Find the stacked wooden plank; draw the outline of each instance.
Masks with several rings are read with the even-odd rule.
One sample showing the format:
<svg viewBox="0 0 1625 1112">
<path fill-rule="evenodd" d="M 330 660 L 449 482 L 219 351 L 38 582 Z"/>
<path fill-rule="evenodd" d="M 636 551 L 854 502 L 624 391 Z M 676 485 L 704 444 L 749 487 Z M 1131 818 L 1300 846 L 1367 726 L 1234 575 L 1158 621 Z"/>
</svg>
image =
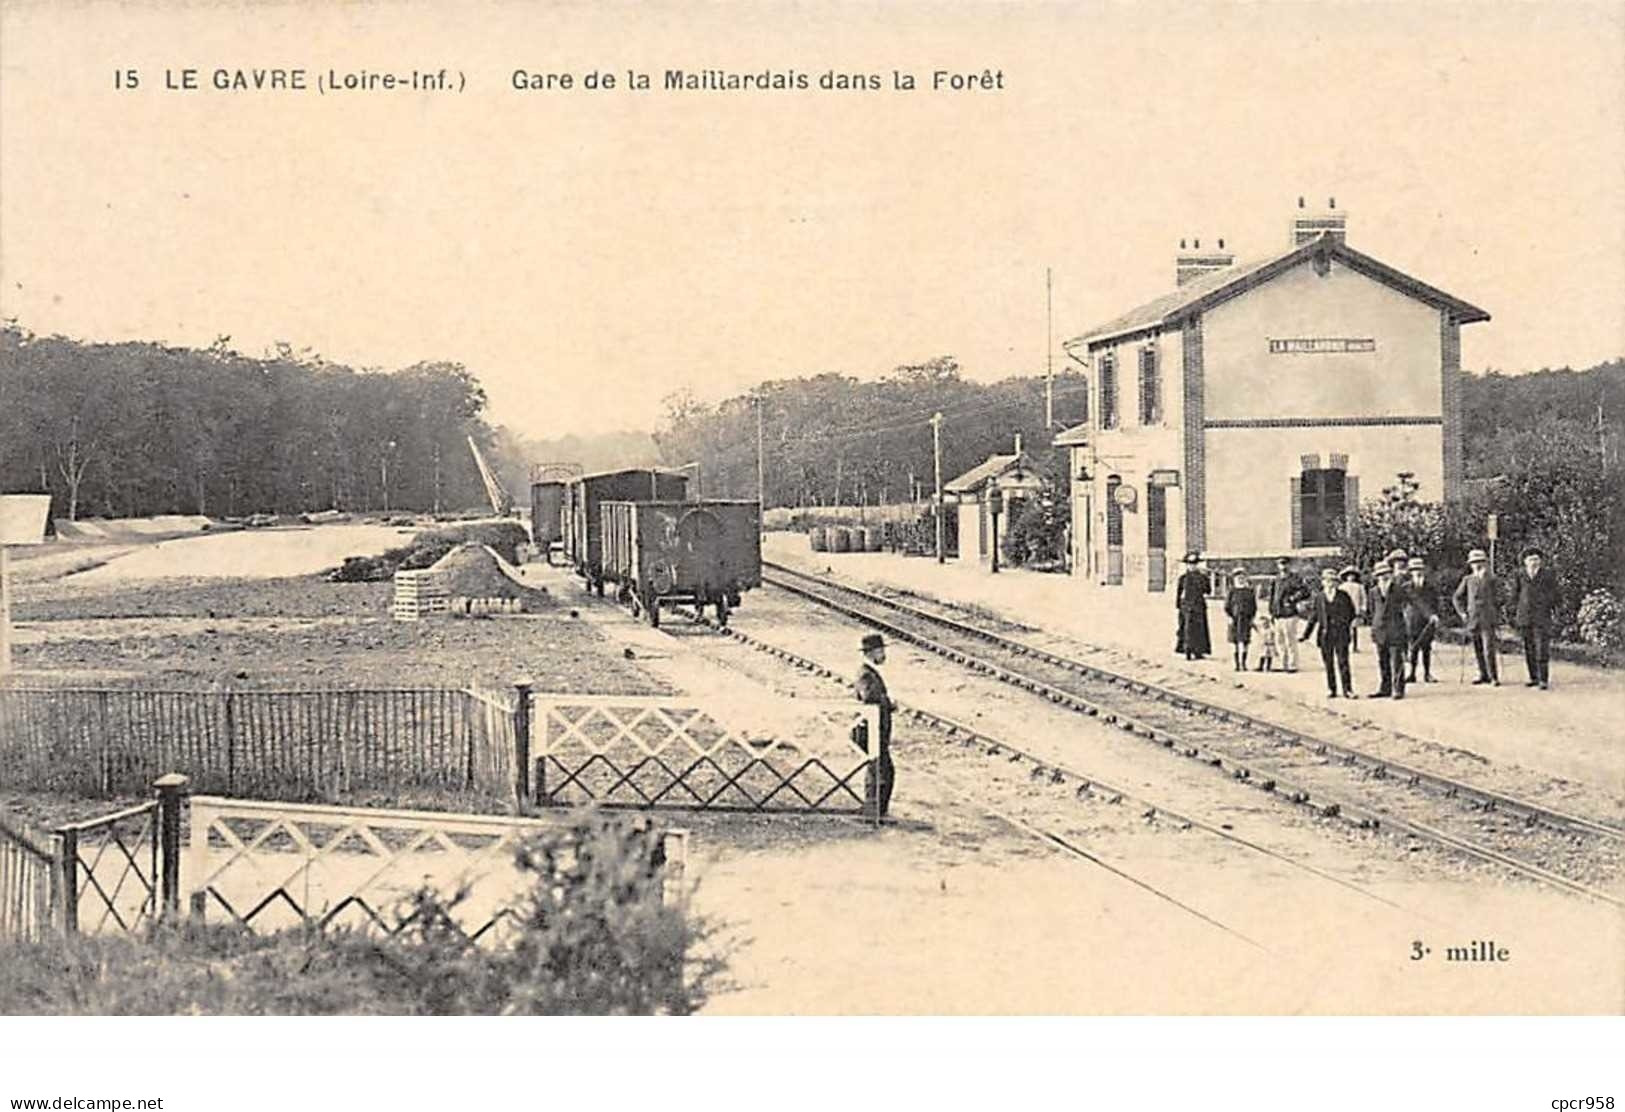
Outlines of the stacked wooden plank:
<svg viewBox="0 0 1625 1112">
<path fill-rule="evenodd" d="M 392 614 L 396 621 L 416 621 L 430 615 L 447 613 L 449 605 L 449 595 L 443 576 L 431 569 L 398 570 L 394 577 L 395 587 Z"/>
</svg>

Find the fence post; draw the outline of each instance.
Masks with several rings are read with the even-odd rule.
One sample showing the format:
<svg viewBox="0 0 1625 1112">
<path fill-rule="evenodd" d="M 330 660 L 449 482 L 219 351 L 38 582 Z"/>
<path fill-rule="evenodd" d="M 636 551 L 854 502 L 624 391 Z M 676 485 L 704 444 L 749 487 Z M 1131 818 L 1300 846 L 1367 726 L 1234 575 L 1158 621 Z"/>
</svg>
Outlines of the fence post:
<svg viewBox="0 0 1625 1112">
<path fill-rule="evenodd" d="M 171 917 L 179 913 L 180 891 L 180 811 L 183 792 L 189 781 L 185 774 L 171 773 L 160 777 L 154 783 L 158 798 L 159 812 L 161 871 L 161 907 L 158 911 L 158 917 Z"/>
<path fill-rule="evenodd" d="M 531 793 L 531 697 L 532 681 L 528 678 L 522 678 L 514 682 L 516 701 L 514 718 L 515 774 L 516 811 L 523 814 Z"/>
<path fill-rule="evenodd" d="M 64 828 L 54 832 L 53 836 L 62 892 L 62 929 L 65 935 L 72 936 L 78 933 L 78 833 L 76 829 Z"/>
</svg>

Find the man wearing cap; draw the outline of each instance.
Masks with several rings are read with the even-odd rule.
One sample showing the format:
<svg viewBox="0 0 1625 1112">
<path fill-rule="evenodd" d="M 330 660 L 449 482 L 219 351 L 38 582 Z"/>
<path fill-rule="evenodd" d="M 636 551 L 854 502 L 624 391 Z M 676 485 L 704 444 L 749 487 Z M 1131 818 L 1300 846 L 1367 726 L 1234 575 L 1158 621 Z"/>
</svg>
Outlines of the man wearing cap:
<svg viewBox="0 0 1625 1112">
<path fill-rule="evenodd" d="M 1276 576 L 1271 588 L 1269 610 L 1273 625 L 1277 657 L 1283 671 L 1292 672 L 1297 671 L 1297 639 L 1298 605 L 1308 597 L 1308 592 L 1300 579 L 1290 571 L 1290 558 L 1283 556 L 1276 560 Z"/>
<path fill-rule="evenodd" d="M 1380 687 L 1369 698 L 1389 697 L 1403 699 L 1406 680 L 1405 671 L 1409 634 L 1405 617 L 1406 589 L 1390 561 L 1376 567 L 1376 583 L 1369 595 L 1369 624 L 1378 656 L 1380 672 Z"/>
<path fill-rule="evenodd" d="M 868 805 L 880 819 L 887 816 L 895 775 L 890 749 L 894 704 L 890 698 L 882 670 L 886 657 L 885 641 L 879 633 L 868 633 L 861 639 L 862 660 L 855 683 L 856 698 L 862 704 L 877 706 L 879 713 L 879 751 L 869 749 L 867 736 L 861 742 L 864 751 L 875 756 L 867 774 L 865 797 Z"/>
<path fill-rule="evenodd" d="M 1321 590 L 1313 597 L 1311 613 L 1301 640 L 1307 641 L 1313 633 L 1322 656 L 1328 687 L 1328 698 L 1337 698 L 1340 680 L 1343 697 L 1353 698 L 1349 652 L 1351 632 L 1355 616 L 1354 606 L 1347 594 L 1338 588 L 1337 571 L 1328 568 L 1321 571 Z"/>
<path fill-rule="evenodd" d="M 1191 551 L 1184 558 L 1186 569 L 1176 583 L 1176 609 L 1178 616 L 1176 651 L 1182 653 L 1187 660 L 1203 659 L 1211 653 L 1211 642 L 1207 614 L 1207 595 L 1212 587 L 1208 578 L 1198 567 L 1200 555 Z"/>
<path fill-rule="evenodd" d="M 1469 574 L 1460 581 L 1452 599 L 1454 607 L 1461 616 L 1474 649 L 1479 674 L 1474 685 L 1499 685 L 1496 638 L 1499 621 L 1498 598 L 1498 581 L 1490 571 L 1488 556 L 1482 549 L 1472 549 L 1468 555 Z"/>
<path fill-rule="evenodd" d="M 1410 557 L 1407 563 L 1408 575 L 1406 616 L 1409 635 L 1409 669 L 1408 682 L 1414 683 L 1417 679 L 1417 664 L 1421 662 L 1424 683 L 1436 682 L 1431 672 L 1432 647 L 1436 630 L 1439 624 L 1437 592 L 1427 577 L 1425 561 L 1420 557 Z"/>
<path fill-rule="evenodd" d="M 1513 578 L 1512 603 L 1515 624 L 1522 635 L 1528 678 L 1526 685 L 1549 689 L 1549 654 L 1553 615 L 1558 599 L 1558 586 L 1554 572 L 1544 565 L 1544 552 L 1537 547 L 1530 547 L 1523 553 L 1524 570 Z"/>
</svg>

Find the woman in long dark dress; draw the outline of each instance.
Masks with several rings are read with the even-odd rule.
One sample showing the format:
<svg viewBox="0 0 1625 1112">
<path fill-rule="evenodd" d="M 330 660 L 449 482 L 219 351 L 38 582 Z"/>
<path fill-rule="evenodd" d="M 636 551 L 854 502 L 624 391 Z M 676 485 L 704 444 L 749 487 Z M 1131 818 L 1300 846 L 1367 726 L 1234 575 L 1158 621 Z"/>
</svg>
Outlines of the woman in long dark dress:
<svg viewBox="0 0 1625 1112">
<path fill-rule="evenodd" d="M 1224 610 L 1229 619 L 1228 640 L 1233 646 L 1234 664 L 1235 670 L 1246 672 L 1249 643 L 1257 608 L 1257 598 L 1245 573 L 1237 572 L 1233 577 L 1231 589 L 1227 593 Z"/>
<path fill-rule="evenodd" d="M 1183 654 L 1187 660 L 1198 660 L 1211 654 L 1211 640 L 1207 620 L 1206 597 L 1210 589 L 1210 583 L 1206 574 L 1197 567 L 1200 556 L 1192 551 L 1183 559 L 1187 569 L 1179 578 L 1176 588 L 1176 609 L 1178 616 L 1178 630 L 1176 640 L 1176 652 Z"/>
</svg>

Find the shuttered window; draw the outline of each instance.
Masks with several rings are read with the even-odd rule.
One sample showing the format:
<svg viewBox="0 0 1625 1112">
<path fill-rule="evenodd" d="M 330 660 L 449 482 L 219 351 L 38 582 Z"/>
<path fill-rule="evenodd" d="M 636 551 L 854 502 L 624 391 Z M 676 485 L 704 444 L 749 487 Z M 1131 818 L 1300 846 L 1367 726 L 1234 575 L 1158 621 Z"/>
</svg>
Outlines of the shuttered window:
<svg viewBox="0 0 1625 1112">
<path fill-rule="evenodd" d="M 1147 346 L 1139 350 L 1139 401 L 1140 423 L 1146 426 L 1160 424 L 1162 420 L 1162 393 L 1156 348 Z"/>
<path fill-rule="evenodd" d="M 1117 371 L 1114 352 L 1106 352 L 1099 359 L 1099 382 L 1101 421 L 1101 427 L 1105 429 L 1117 428 L 1119 424 L 1117 379 Z"/>
<path fill-rule="evenodd" d="M 1303 471 L 1298 482 L 1298 501 L 1302 546 L 1330 545 L 1337 542 L 1339 529 L 1346 520 L 1346 475 L 1342 469 L 1315 469 Z"/>
</svg>

